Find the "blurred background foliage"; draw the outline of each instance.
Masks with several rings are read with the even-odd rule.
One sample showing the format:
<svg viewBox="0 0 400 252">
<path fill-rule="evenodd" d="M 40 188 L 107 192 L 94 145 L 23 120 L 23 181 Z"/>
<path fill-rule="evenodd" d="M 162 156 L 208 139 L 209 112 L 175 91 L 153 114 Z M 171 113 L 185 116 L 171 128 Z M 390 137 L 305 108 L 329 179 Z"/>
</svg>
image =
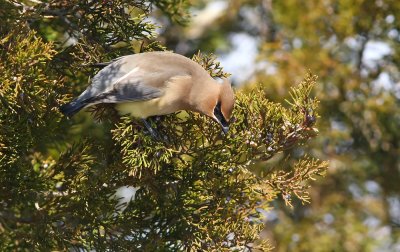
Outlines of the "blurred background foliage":
<svg viewBox="0 0 400 252">
<path fill-rule="evenodd" d="M 254 24 L 247 27 L 245 18 L 237 13 L 257 11 L 262 5 L 264 15 L 261 20 L 275 20 L 267 11 L 268 3 L 232 1 L 207 2 L 175 0 L 60 1 L 56 0 L 0 0 L 0 154 L 0 251 L 129 251 L 266 251 L 280 247 L 279 227 L 272 227 L 270 214 L 282 211 L 293 213 L 290 207 L 310 202 L 310 183 L 325 173 L 328 163 L 319 158 L 325 156 L 309 147 L 293 148 L 304 145 L 319 132 L 314 126 L 319 116 L 317 94 L 311 94 L 318 77 L 301 69 L 288 80 L 272 79 L 261 71 L 271 68 L 268 64 L 260 68 L 258 61 L 247 65 L 249 55 L 240 55 L 230 60 L 221 58 L 222 65 L 210 53 L 229 55 L 235 45 L 231 38 L 240 33 L 239 39 L 257 38 L 260 47 L 247 40 L 240 41 L 247 49 L 259 51 L 259 62 L 272 62 L 261 49 L 274 48 L 270 46 L 261 47 L 261 42 L 279 43 L 271 38 L 267 40 L 260 37 Z M 57 108 L 84 90 L 92 76 L 97 72 L 96 63 L 109 61 L 121 55 L 167 49 L 184 54 L 198 62 L 216 78 L 232 75 L 237 87 L 234 119 L 228 135 L 222 135 L 219 127 L 211 120 L 195 113 L 185 112 L 154 118 L 150 122 L 163 137 L 163 141 L 155 141 L 139 121 L 117 115 L 110 105 L 99 105 L 70 119 L 61 115 Z M 244 71 L 225 70 L 220 66 L 232 67 L 237 63 L 246 63 Z M 271 94 L 270 82 L 285 92 Z M 283 224 L 285 219 L 284 214 L 279 220 Z"/>
<path fill-rule="evenodd" d="M 280 101 L 293 82 L 298 82 L 300 77 L 309 69 L 318 74 L 320 83 L 314 91 L 320 101 L 320 119 L 317 124 L 321 134 L 311 144 L 291 151 L 292 158 L 304 152 L 331 162 L 327 178 L 314 184 L 311 190 L 311 204 L 305 205 L 295 201 L 293 209 L 285 207 L 279 200 L 274 202 L 275 209 L 268 213 L 265 234 L 271 240 L 277 251 L 400 251 L 400 159 L 399 141 L 400 115 L 400 69 L 400 2 L 393 0 L 334 0 L 314 1 L 232 0 L 196 1 L 194 21 L 189 26 L 163 30 L 161 34 L 167 46 L 181 53 L 192 53 L 194 48 L 217 53 L 226 69 L 236 75 L 236 84 L 250 87 L 262 82 L 267 97 L 274 101 Z"/>
</svg>

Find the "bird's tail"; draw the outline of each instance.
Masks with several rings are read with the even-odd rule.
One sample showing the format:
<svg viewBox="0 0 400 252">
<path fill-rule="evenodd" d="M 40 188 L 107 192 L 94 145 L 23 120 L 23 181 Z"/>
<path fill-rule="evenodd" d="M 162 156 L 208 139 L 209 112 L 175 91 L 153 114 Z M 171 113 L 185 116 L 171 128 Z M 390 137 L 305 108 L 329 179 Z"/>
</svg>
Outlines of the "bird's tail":
<svg viewBox="0 0 400 252">
<path fill-rule="evenodd" d="M 85 107 L 86 103 L 81 102 L 77 101 L 73 101 L 71 102 L 63 105 L 59 108 L 60 110 L 60 112 L 69 117 L 71 117 L 78 112 L 83 108 Z"/>
</svg>

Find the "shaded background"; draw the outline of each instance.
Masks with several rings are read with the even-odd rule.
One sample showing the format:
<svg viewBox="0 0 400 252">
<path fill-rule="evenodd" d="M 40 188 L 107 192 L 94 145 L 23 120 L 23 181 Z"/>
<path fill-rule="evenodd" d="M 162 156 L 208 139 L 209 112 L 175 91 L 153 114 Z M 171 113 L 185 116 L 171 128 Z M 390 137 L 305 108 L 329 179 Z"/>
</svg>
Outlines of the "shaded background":
<svg viewBox="0 0 400 252">
<path fill-rule="evenodd" d="M 156 15 L 152 17 L 162 26 L 159 38 L 169 49 L 190 56 L 199 50 L 216 53 L 238 88 L 264 83 L 266 96 L 275 101 L 281 100 L 309 69 L 319 76 L 319 84 L 314 93 L 320 100 L 319 137 L 310 145 L 292 151 L 291 156 L 295 157 L 306 153 L 331 162 L 327 176 L 312 187 L 311 203 L 307 205 L 296 204 L 293 209 L 287 207 L 280 201 L 275 202 L 275 210 L 267 213 L 265 235 L 275 246 L 278 251 L 400 251 L 399 229 L 400 225 L 400 179 L 399 146 L 400 112 L 399 108 L 400 88 L 399 57 L 400 45 L 400 1 L 366 0 L 283 1 L 219 0 L 215 1 L 194 1 L 196 7 L 191 9 L 192 21 L 182 28 L 174 25 Z"/>
</svg>

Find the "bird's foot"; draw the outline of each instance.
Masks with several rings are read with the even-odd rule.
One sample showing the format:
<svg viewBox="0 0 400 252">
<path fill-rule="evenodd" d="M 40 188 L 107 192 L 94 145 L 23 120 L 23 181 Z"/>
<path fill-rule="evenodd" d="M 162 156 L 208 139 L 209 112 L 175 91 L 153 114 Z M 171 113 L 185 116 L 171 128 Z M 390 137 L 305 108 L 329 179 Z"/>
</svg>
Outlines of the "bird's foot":
<svg viewBox="0 0 400 252">
<path fill-rule="evenodd" d="M 154 140 L 161 141 L 162 141 L 162 139 L 157 131 L 151 127 L 150 123 L 145 119 L 142 119 L 142 121 L 148 131 Z"/>
</svg>

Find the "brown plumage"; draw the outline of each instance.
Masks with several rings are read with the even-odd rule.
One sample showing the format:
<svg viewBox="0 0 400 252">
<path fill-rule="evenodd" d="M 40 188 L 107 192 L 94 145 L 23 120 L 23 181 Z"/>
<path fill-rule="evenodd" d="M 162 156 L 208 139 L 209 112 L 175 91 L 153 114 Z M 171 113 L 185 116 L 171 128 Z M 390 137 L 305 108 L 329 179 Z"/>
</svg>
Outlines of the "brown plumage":
<svg viewBox="0 0 400 252">
<path fill-rule="evenodd" d="M 210 117 L 220 124 L 226 133 L 234 104 L 234 94 L 230 84 L 225 78 L 222 84 L 216 81 L 197 63 L 183 56 L 169 52 L 148 52 L 121 57 L 113 61 L 94 76 L 89 86 L 80 96 L 70 103 L 61 107 L 61 111 L 69 117 L 86 107 L 101 103 L 114 103 L 117 110 L 121 115 L 126 114 L 143 119 L 151 116 L 168 114 L 181 110 L 189 110 L 201 113 Z"/>
</svg>

